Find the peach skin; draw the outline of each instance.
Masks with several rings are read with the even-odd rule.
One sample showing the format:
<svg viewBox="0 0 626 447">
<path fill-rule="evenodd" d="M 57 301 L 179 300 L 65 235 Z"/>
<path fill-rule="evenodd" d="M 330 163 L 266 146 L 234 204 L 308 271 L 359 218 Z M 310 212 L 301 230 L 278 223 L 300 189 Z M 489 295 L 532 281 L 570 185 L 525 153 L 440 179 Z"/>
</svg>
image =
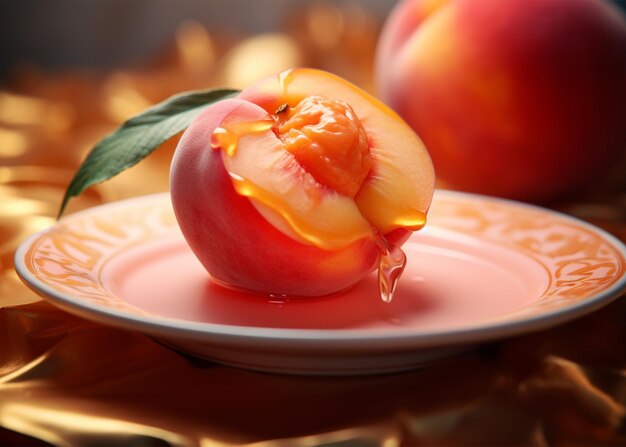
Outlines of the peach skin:
<svg viewBox="0 0 626 447">
<path fill-rule="evenodd" d="M 606 0 L 404 0 L 390 15 L 382 32 L 377 53 L 377 78 L 381 97 L 411 125 L 428 147 L 440 179 L 451 188 L 538 202 L 562 198 L 579 192 L 606 174 L 626 150 L 626 21 L 623 14 Z"/>
<path fill-rule="evenodd" d="M 293 69 L 265 80 L 245 90 L 235 99 L 224 100 L 207 108 L 184 133 L 175 152 L 170 177 L 172 203 L 182 231 L 191 248 L 216 282 L 228 287 L 264 294 L 299 296 L 322 296 L 346 289 L 373 271 L 385 257 L 395 253 L 411 233 L 423 226 L 434 188 L 434 171 L 428 154 L 418 137 L 394 112 L 372 97 L 340 78 L 325 72 L 309 69 Z"/>
</svg>

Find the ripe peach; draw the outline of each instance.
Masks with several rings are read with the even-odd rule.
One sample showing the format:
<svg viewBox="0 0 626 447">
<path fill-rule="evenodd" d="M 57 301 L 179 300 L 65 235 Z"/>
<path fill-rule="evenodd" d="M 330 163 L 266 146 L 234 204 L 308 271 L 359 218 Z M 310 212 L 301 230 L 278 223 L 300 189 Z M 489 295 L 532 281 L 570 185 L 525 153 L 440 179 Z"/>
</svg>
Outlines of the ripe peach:
<svg viewBox="0 0 626 447">
<path fill-rule="evenodd" d="M 293 69 L 265 80 L 245 90 L 235 99 L 225 100 L 208 107 L 184 133 L 175 152 L 170 175 L 170 187 L 173 206 L 182 231 L 191 248 L 215 281 L 224 285 L 260 293 L 299 296 L 318 296 L 340 291 L 357 282 L 378 265 L 382 243 L 401 245 L 411 232 L 421 226 L 433 193 L 434 173 L 429 156 L 418 137 L 394 112 L 372 97 L 340 78 L 325 72 L 309 69 Z"/>
<path fill-rule="evenodd" d="M 381 97 L 415 129 L 429 149 L 439 178 L 453 188 L 532 201 L 550 200 L 579 190 L 603 174 L 626 146 L 626 22 L 622 13 L 605 0 L 404 0 L 390 15 L 381 35 L 377 56 L 377 77 Z"/>
</svg>

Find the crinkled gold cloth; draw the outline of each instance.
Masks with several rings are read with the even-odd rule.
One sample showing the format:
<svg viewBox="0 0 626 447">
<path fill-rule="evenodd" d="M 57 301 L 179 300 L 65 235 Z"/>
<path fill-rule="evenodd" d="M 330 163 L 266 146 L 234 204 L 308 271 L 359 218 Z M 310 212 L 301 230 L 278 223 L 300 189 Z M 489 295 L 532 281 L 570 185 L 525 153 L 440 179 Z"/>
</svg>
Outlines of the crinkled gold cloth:
<svg viewBox="0 0 626 447">
<path fill-rule="evenodd" d="M 208 446 L 239 445 L 270 446 L 403 446 L 466 445 L 537 446 L 560 445 L 625 445 L 626 363 L 626 299 L 622 298 L 608 307 L 585 318 L 552 330 L 482 346 L 473 352 L 428 368 L 400 374 L 359 377 L 308 377 L 273 375 L 239 370 L 186 358 L 142 335 L 87 322 L 41 302 L 0 309 L 0 425 L 60 446 L 104 445 L 109 446 L 143 445 Z"/>
</svg>

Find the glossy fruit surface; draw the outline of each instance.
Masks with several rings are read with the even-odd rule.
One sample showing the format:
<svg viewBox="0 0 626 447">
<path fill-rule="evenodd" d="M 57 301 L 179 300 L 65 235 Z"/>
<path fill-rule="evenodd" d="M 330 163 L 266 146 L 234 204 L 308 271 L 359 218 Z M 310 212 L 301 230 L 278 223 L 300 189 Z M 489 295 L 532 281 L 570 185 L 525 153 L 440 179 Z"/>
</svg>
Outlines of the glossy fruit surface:
<svg viewBox="0 0 626 447">
<path fill-rule="evenodd" d="M 596 0 L 404 0 L 391 14 L 382 33 L 377 55 L 377 76 L 381 97 L 413 127 L 429 149 L 439 178 L 452 188 L 531 201 L 545 201 L 575 193 L 604 175 L 626 147 L 626 21 L 622 12 L 607 1 Z"/>
</svg>

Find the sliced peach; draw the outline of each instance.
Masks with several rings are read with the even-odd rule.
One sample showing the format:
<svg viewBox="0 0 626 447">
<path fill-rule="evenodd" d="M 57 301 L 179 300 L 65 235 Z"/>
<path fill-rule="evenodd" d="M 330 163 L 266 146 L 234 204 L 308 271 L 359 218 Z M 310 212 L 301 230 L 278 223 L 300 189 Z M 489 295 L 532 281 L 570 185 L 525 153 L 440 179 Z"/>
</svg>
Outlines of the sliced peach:
<svg viewBox="0 0 626 447">
<path fill-rule="evenodd" d="M 417 137 L 392 111 L 365 93 L 339 78 L 318 70 L 296 69 L 267 80 L 242 92 L 237 99 L 223 101 L 210 107 L 195 120 L 182 137 L 173 160 L 171 172 L 171 190 L 174 209 L 181 228 L 192 249 L 215 280 L 225 285 L 263 293 L 314 296 L 336 292 L 352 285 L 375 268 L 383 245 L 403 243 L 410 231 L 422 225 L 433 192 L 434 175 L 428 155 Z"/>
<path fill-rule="evenodd" d="M 340 100 L 350 105 L 354 110 L 366 132 L 373 161 L 371 172 L 355 198 L 361 213 L 382 234 L 401 227 L 417 228 L 422 214 L 427 212 L 432 196 L 434 180 L 434 170 L 428 153 L 420 140 L 411 128 L 393 111 L 375 98 L 339 77 L 319 70 L 301 68 L 287 71 L 244 90 L 238 98 L 255 103 L 271 113 L 285 104 L 292 108 L 305 98 L 312 95 Z"/>
</svg>

